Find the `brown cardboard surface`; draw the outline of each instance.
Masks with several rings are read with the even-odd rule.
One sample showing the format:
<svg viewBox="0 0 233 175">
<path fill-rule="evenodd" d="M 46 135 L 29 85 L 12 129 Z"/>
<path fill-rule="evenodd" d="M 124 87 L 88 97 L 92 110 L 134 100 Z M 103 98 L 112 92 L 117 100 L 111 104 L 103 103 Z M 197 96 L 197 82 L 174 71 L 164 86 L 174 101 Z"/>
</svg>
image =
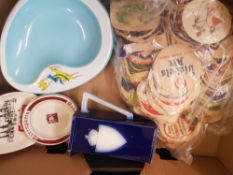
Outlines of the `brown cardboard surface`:
<svg viewBox="0 0 233 175">
<path fill-rule="evenodd" d="M 82 155 L 78 155 L 71 157 L 65 154 L 46 154 L 46 149 L 42 146 L 36 145 L 16 153 L 4 155 L 0 156 L 0 169 L 1 175 L 11 175 L 15 174 L 20 175 L 47 175 L 51 174 L 62 175 L 68 175 L 72 174 L 83 175 L 88 175 L 92 173 Z M 190 166 L 180 161 L 168 160 L 161 160 L 158 155 L 155 155 L 151 164 L 146 164 L 143 170 L 142 169 L 141 175 L 231 175 L 225 168 L 220 161 L 215 158 L 205 157 L 195 157 L 192 165 Z"/>
<path fill-rule="evenodd" d="M 82 155 L 78 155 L 71 157 L 65 154 L 46 154 L 46 149 L 41 146 L 33 146 L 31 147 L 19 152 L 11 154 L 3 155 L 0 156 L 0 174 L 3 175 L 50 175 L 54 174 L 59 175 L 68 175 L 72 174 L 81 175 L 89 175 L 91 172 L 83 156 Z"/>
<path fill-rule="evenodd" d="M 188 165 L 180 161 L 168 160 L 160 160 L 160 158 L 156 155 L 155 155 L 152 163 L 150 164 L 146 164 L 142 172 L 141 171 L 141 175 L 230 175 L 230 174 L 221 163 L 220 161 L 215 158 L 205 157 L 195 157 L 193 162 L 191 166 Z"/>
<path fill-rule="evenodd" d="M 212 156 L 217 156 L 218 144 L 220 140 L 220 136 L 215 135 L 209 132 L 207 132 L 202 140 L 200 141 L 200 145 L 197 146 L 192 152 L 194 155 L 199 156 L 209 156 L 214 157 Z"/>
<path fill-rule="evenodd" d="M 218 156 L 221 161 L 231 172 L 233 175 L 233 131 L 232 133 L 228 135 L 221 138 L 218 151 Z"/>
</svg>

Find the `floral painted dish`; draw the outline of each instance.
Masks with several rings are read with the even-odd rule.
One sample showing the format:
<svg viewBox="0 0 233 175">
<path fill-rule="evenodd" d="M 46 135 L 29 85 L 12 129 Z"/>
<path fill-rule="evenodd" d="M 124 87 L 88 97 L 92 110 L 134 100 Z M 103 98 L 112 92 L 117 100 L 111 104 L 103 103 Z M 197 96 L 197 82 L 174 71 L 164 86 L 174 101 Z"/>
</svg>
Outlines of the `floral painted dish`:
<svg viewBox="0 0 233 175">
<path fill-rule="evenodd" d="M 98 0 L 39 0 L 20 0 L 13 9 L 6 23 L 2 34 L 1 45 L 1 66 L 2 72 L 6 80 L 15 88 L 22 91 L 31 92 L 40 94 L 62 92 L 76 87 L 81 85 L 97 75 L 106 65 L 111 55 L 113 44 L 113 38 L 110 20 L 107 13 Z"/>
</svg>

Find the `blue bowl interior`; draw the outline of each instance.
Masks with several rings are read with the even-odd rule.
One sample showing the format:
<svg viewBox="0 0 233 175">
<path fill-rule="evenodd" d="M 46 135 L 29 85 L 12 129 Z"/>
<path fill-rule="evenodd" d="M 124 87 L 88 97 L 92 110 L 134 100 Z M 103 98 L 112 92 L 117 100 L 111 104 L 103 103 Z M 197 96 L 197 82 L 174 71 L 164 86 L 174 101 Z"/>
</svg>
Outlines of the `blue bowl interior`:
<svg viewBox="0 0 233 175">
<path fill-rule="evenodd" d="M 5 49 L 5 59 L 8 75 L 16 82 L 22 84 L 30 84 L 36 81 L 36 80 L 43 69 L 53 64 L 59 64 L 71 67 L 79 67 L 87 65 L 94 60 L 100 49 L 101 41 L 101 33 L 99 24 L 93 12 L 84 4 L 79 0 L 28 0 L 18 11 L 11 24 L 7 35 Z"/>
</svg>

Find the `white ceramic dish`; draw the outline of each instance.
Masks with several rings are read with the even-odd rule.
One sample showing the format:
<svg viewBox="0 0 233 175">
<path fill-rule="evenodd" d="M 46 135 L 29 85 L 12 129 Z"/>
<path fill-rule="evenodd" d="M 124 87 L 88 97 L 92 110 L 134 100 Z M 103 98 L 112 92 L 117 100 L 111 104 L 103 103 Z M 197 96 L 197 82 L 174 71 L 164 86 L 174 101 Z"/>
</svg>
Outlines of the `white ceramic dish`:
<svg viewBox="0 0 233 175">
<path fill-rule="evenodd" d="M 36 98 L 36 96 L 31 94 L 18 92 L 13 92 L 15 93 L 10 93 L 0 96 L 0 149 L 0 154 L 4 154 L 14 152 L 28 147 L 34 144 L 35 142 L 27 137 L 24 132 L 21 122 L 22 112 L 25 106 L 31 101 Z"/>
<path fill-rule="evenodd" d="M 77 108 L 73 101 L 67 97 L 60 95 L 45 95 L 47 96 L 42 96 L 38 98 L 33 101 L 25 108 L 22 121 L 25 132 L 29 137 L 37 142 L 37 143 L 45 145 L 55 145 L 63 142 L 68 139 L 70 134 L 72 117 Z"/>
<path fill-rule="evenodd" d="M 6 80 L 14 87 L 19 90 L 33 93 L 42 94 L 62 92 L 81 85 L 97 75 L 106 65 L 110 58 L 113 46 L 113 36 L 109 16 L 101 4 L 98 0 L 32 0 L 19 0 L 8 18 L 3 31 L 1 39 L 1 66 L 2 72 Z"/>
</svg>

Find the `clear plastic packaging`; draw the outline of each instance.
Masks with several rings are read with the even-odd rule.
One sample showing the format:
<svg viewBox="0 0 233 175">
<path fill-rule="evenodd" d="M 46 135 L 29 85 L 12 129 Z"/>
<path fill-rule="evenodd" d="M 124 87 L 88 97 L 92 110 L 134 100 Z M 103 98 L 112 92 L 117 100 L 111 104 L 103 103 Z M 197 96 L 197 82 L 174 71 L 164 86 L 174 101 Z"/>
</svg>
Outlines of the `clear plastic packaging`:
<svg viewBox="0 0 233 175">
<path fill-rule="evenodd" d="M 116 42 L 114 63 L 116 75 L 121 96 L 134 112 L 140 115 L 155 121 L 159 129 L 159 138 L 163 141 L 165 146 L 179 159 L 188 163 L 192 163 L 192 157 L 190 152 L 201 140 L 207 129 L 219 134 L 225 134 L 231 130 L 233 119 L 233 113 L 231 109 L 233 102 L 231 95 L 233 91 L 232 84 L 233 62 L 232 64 L 233 52 L 232 17 L 226 6 L 220 0 L 172 0 L 168 1 L 160 0 L 140 0 L 135 1 L 127 0 L 111 0 L 110 10 L 112 23 L 116 36 Z"/>
</svg>

